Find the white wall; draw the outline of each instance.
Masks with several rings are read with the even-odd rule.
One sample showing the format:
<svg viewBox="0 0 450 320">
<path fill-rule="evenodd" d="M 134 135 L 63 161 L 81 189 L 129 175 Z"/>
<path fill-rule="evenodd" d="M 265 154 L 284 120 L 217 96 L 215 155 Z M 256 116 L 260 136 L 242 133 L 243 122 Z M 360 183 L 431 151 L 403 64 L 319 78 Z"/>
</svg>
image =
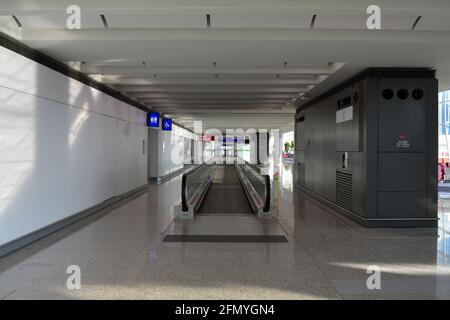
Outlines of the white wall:
<svg viewBox="0 0 450 320">
<path fill-rule="evenodd" d="M 195 140 L 193 141 L 194 147 L 194 156 L 193 154 L 195 164 L 202 164 L 204 160 L 203 155 L 203 151 L 205 143 L 203 141 L 199 140 Z"/>
<path fill-rule="evenodd" d="M 160 137 L 162 144 L 162 148 L 160 153 L 159 151 L 158 165 L 159 163 L 159 176 L 161 177 L 169 174 L 184 167 L 184 138 L 176 135 L 169 131 L 160 131 Z"/>
<path fill-rule="evenodd" d="M 185 164 L 189 164 L 192 163 L 192 148 L 193 140 L 187 139 L 189 138 L 184 138 L 184 162 Z"/>
<path fill-rule="evenodd" d="M 159 150 L 158 152 L 159 146 L 159 130 L 157 129 L 152 128 L 148 128 L 148 178 L 153 178 L 158 177 L 158 156 Z"/>
<path fill-rule="evenodd" d="M 211 141 L 209 142 L 203 142 L 202 145 L 202 150 L 203 148 L 202 155 L 202 162 L 210 162 L 215 156 L 216 145 L 215 141 Z M 216 156 L 219 157 L 220 157 L 220 152 L 218 152 Z"/>
<path fill-rule="evenodd" d="M 260 131 L 259 134 L 259 159 L 262 164 L 266 164 L 269 162 L 269 158 L 268 153 L 270 149 L 268 149 L 268 138 L 267 131 Z"/>
<path fill-rule="evenodd" d="M 257 164 L 257 156 L 258 158 L 257 152 L 258 154 L 257 139 L 256 134 L 254 134 L 249 136 L 250 148 L 250 163 L 255 164 Z"/>
<path fill-rule="evenodd" d="M 151 129 L 149 129 L 149 150 L 150 154 L 149 159 L 149 169 L 150 167 L 149 177 L 152 178 L 163 177 L 176 171 L 184 167 L 185 159 L 185 148 L 190 148 L 190 143 L 187 143 L 187 139 L 173 133 L 173 131 L 166 131 Z"/>
<path fill-rule="evenodd" d="M 0 46 L 0 145 L 0 245 L 4 244 L 100 203 L 112 197 L 127 192 L 147 183 L 147 156 L 143 151 L 143 145 L 147 139 L 146 113 L 92 88 L 45 67 Z"/>
</svg>

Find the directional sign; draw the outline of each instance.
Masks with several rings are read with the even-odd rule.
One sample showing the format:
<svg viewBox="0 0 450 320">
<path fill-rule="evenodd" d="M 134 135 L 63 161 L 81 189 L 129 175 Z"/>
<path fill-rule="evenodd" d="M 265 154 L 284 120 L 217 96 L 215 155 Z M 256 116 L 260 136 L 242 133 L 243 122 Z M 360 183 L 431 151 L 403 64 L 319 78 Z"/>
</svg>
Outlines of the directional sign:
<svg viewBox="0 0 450 320">
<path fill-rule="evenodd" d="M 172 131 L 172 119 L 167 118 L 163 118 L 162 121 L 162 130 L 167 131 Z"/>
<path fill-rule="evenodd" d="M 159 127 L 159 114 L 156 112 L 151 112 L 149 113 L 148 114 L 148 126 L 151 127 Z"/>
</svg>

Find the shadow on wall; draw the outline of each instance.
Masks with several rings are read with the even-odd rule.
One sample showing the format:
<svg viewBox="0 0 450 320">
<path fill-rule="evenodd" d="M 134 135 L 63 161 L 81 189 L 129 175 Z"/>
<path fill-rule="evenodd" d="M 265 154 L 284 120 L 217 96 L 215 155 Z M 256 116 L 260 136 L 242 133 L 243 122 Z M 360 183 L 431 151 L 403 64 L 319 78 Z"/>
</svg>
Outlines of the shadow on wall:
<svg viewBox="0 0 450 320">
<path fill-rule="evenodd" d="M 142 142 L 145 137 L 145 128 L 111 116 L 111 109 L 118 113 L 117 117 L 128 119 L 128 107 L 103 93 L 18 55 L 2 48 L 2 60 L 10 62 L 0 76 L 0 246 L 102 202 L 110 198 L 145 184 L 147 180 L 141 170 L 146 167 L 146 154 L 142 154 Z"/>
</svg>

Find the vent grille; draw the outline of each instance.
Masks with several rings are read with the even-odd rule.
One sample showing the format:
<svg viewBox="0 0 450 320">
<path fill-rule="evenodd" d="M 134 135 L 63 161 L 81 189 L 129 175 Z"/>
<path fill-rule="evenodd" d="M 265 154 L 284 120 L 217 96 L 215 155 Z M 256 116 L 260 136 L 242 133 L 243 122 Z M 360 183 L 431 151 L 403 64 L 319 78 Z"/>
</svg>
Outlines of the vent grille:
<svg viewBox="0 0 450 320">
<path fill-rule="evenodd" d="M 352 173 L 346 172 L 336 171 L 336 203 L 346 209 L 351 210 L 353 209 L 353 198 Z"/>
</svg>

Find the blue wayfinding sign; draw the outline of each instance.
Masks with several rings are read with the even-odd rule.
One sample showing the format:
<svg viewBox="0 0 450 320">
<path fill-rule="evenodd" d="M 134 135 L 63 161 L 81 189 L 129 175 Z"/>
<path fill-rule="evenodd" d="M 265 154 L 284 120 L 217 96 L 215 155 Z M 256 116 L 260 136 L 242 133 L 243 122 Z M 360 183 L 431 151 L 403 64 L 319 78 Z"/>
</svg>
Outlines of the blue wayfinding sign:
<svg viewBox="0 0 450 320">
<path fill-rule="evenodd" d="M 151 112 L 149 113 L 148 114 L 148 126 L 151 127 L 159 127 L 159 114 L 156 112 Z"/>
<path fill-rule="evenodd" d="M 162 120 L 162 130 L 168 131 L 172 131 L 172 119 L 164 118 Z"/>
<path fill-rule="evenodd" d="M 244 141 L 242 137 L 222 137 L 222 142 L 225 143 L 243 143 L 243 141 Z"/>
</svg>

